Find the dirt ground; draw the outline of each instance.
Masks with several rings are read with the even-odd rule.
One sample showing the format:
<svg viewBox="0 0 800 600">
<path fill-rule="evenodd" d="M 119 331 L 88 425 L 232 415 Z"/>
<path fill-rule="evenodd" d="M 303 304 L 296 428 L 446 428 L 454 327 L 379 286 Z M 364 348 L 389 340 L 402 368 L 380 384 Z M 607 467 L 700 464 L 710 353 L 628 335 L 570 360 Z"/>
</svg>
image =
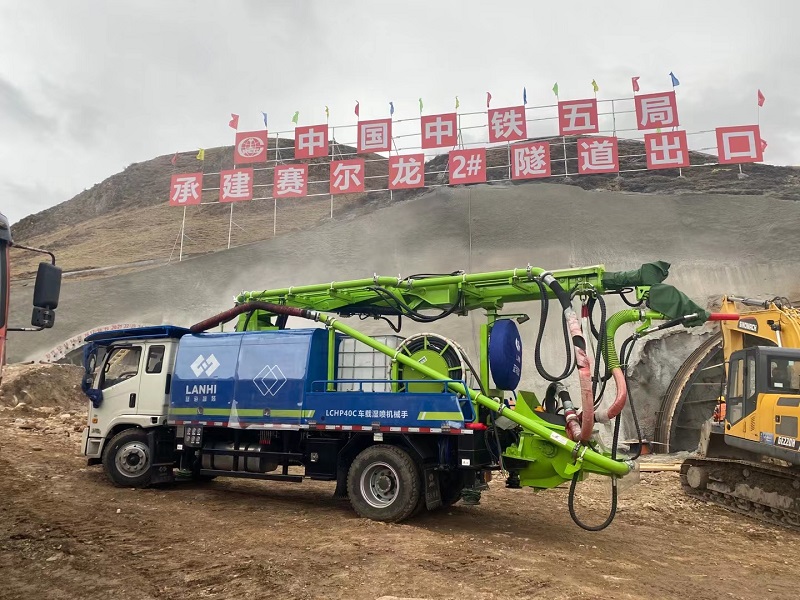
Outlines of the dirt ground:
<svg viewBox="0 0 800 600">
<path fill-rule="evenodd" d="M 63 408 L 37 407 L 22 418 L 10 406 L 0 410 L 0 599 L 74 599 L 93 598 L 159 599 L 263 597 L 376 599 L 386 596 L 418 598 L 553 598 L 576 599 L 688 598 L 692 599 L 794 597 L 800 577 L 796 570 L 800 534 L 761 524 L 682 496 L 676 473 L 642 474 L 641 483 L 624 491 L 616 521 L 604 532 L 588 533 L 572 524 L 566 508 L 567 490 L 560 488 L 539 493 L 505 489 L 501 480 L 494 481 L 478 507 L 456 506 L 402 524 L 389 525 L 356 518 L 347 501 L 332 498 L 333 484 L 313 482 L 299 484 L 221 479 L 205 484 L 184 484 L 144 490 L 114 488 L 98 467 L 87 467 L 79 454 L 81 411 L 60 412 Z M 592 479 L 582 488 L 579 510 L 586 520 L 600 521 L 609 495 L 601 479 Z"/>
</svg>

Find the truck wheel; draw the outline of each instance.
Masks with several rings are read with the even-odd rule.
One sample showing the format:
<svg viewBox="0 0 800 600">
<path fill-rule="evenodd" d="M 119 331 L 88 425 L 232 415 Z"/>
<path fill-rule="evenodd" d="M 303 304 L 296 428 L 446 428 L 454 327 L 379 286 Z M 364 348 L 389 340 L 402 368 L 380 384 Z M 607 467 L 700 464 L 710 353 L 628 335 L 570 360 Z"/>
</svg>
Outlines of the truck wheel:
<svg viewBox="0 0 800 600">
<path fill-rule="evenodd" d="M 103 452 L 103 463 L 106 474 L 115 485 L 123 487 L 145 487 L 150 483 L 152 475 L 152 461 L 146 432 L 138 428 L 131 428 L 118 433 L 106 446 Z"/>
<path fill-rule="evenodd" d="M 412 514 L 420 501 L 421 489 L 420 475 L 416 464 L 406 451 L 400 448 L 388 445 L 376 445 L 363 450 L 353 461 L 348 474 L 348 493 L 352 507 L 360 516 L 380 521 L 391 522 L 400 522 Z"/>
</svg>

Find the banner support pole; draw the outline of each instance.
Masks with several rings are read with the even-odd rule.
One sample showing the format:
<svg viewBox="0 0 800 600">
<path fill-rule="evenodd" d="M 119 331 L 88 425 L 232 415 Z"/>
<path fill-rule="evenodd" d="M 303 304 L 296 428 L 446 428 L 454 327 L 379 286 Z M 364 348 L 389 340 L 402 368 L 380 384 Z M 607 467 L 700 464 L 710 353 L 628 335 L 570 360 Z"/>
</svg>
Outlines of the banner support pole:
<svg viewBox="0 0 800 600">
<path fill-rule="evenodd" d="M 186 217 L 186 206 L 184 206 L 183 209 L 182 226 L 181 224 L 180 241 L 179 262 L 181 262 L 182 258 L 184 242 L 185 223 Z"/>
</svg>

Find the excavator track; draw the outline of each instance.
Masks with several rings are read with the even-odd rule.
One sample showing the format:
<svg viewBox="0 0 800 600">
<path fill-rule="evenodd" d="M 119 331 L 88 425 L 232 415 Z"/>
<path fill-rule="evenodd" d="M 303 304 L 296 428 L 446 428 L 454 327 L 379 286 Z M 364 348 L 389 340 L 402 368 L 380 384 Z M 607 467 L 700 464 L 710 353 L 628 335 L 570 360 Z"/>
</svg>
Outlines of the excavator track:
<svg viewBox="0 0 800 600">
<path fill-rule="evenodd" d="M 680 473 L 682 487 L 689 496 L 721 506 L 727 509 L 765 522 L 800 531 L 800 469 L 741 460 L 706 458 L 692 458 L 684 461 Z"/>
</svg>

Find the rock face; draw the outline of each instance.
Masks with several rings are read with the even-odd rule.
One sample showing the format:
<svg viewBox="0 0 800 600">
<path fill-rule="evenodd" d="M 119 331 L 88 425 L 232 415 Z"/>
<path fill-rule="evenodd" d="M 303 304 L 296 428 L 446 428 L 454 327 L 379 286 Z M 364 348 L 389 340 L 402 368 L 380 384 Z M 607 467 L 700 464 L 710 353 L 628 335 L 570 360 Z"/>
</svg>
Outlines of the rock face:
<svg viewBox="0 0 800 600">
<path fill-rule="evenodd" d="M 96 326 L 123 322 L 190 324 L 231 305 L 233 296 L 243 291 L 382 275 L 447 272 L 459 269 L 476 272 L 532 265 L 553 269 L 604 263 L 609 270 L 631 269 L 646 261 L 663 260 L 673 263 L 668 281 L 704 305 L 725 293 L 800 298 L 800 235 L 800 202 L 776 197 L 711 194 L 664 195 L 590 191 L 567 185 L 494 185 L 461 188 L 439 188 L 419 197 L 348 220 L 329 221 L 316 228 L 150 270 L 105 279 L 65 283 L 55 328 L 35 334 L 12 334 L 9 347 L 10 360 L 35 359 L 62 341 Z M 430 330 L 456 338 L 475 356 L 480 315 L 424 326 L 404 324 L 403 335 Z M 528 312 L 532 319 L 521 327 L 525 349 L 523 387 L 542 393 L 543 383 L 534 372 L 532 353 L 538 321 L 538 306 L 519 305 L 508 309 Z M 669 361 L 654 355 L 650 362 L 662 381 L 701 340 L 694 336 L 668 350 Z M 563 362 L 564 350 L 560 329 L 554 321 L 545 337 L 544 367 L 553 372 Z M 12 323 L 22 323 L 29 315 L 29 290 L 12 288 Z M 643 416 L 658 411 L 660 401 L 654 388 L 637 406 Z M 389 333 L 371 320 L 352 323 L 370 333 Z M 624 308 L 621 302 L 609 298 L 609 313 Z M 631 330 L 623 328 L 618 335 L 620 342 Z"/>
</svg>

